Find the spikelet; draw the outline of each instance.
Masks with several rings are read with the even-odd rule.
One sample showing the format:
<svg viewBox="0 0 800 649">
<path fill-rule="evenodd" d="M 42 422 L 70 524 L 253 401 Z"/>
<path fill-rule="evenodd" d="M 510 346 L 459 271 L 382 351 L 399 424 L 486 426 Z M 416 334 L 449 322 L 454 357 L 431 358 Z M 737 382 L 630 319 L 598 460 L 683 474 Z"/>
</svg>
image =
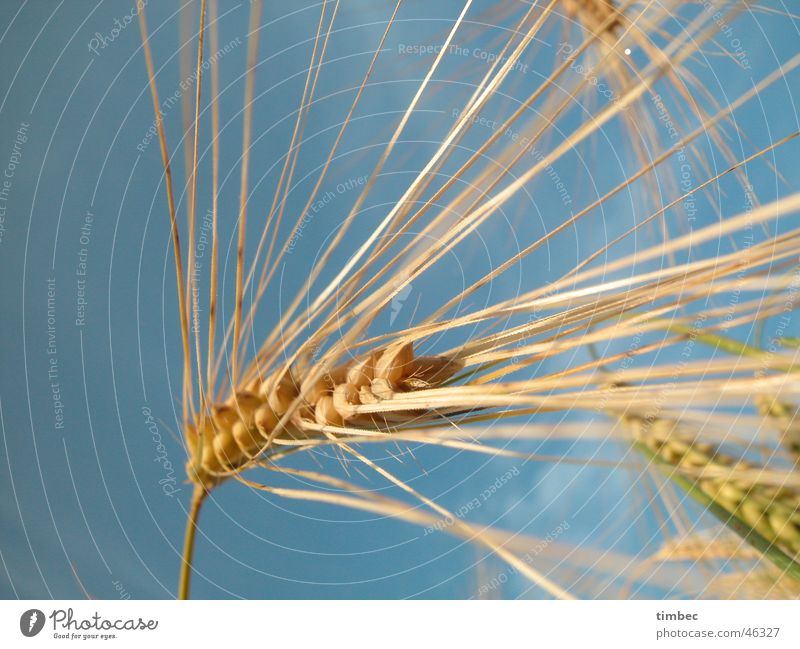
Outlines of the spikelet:
<svg viewBox="0 0 800 649">
<path fill-rule="evenodd" d="M 249 386 L 251 390 L 238 392 L 224 403 L 212 405 L 211 416 L 205 419 L 202 438 L 193 427 L 189 436 L 193 441 L 192 446 L 202 443 L 199 468 L 189 463 L 189 473 L 195 481 L 209 488 L 242 467 L 265 450 L 282 416 L 289 411 L 294 401 L 302 395 L 302 405 L 294 411 L 290 424 L 276 435 L 278 439 L 311 437 L 314 432 L 306 429 L 304 424 L 310 422 L 323 426 L 366 426 L 383 429 L 423 418 L 438 418 L 437 413 L 403 412 L 375 415 L 356 415 L 354 405 L 391 400 L 396 394 L 440 386 L 463 367 L 462 363 L 444 356 L 415 356 L 412 343 L 401 343 L 367 354 L 361 359 L 336 366 L 313 384 L 290 373 L 254 382 Z"/>
<path fill-rule="evenodd" d="M 319 73 L 326 68 L 325 52 L 333 30 L 338 2 L 330 15 L 323 4 L 296 124 L 256 253 L 248 269 L 248 183 L 254 101 L 254 77 L 258 64 L 261 3 L 251 3 L 244 105 L 234 311 L 226 329 L 221 351 L 215 315 L 220 284 L 217 266 L 217 209 L 219 149 L 214 152 L 212 263 L 207 341 L 202 326 L 190 331 L 189 314 L 195 315 L 198 305 L 194 275 L 205 0 L 201 1 L 191 168 L 192 186 L 188 198 L 188 274 L 184 273 L 168 151 L 143 11 L 139 16 L 166 181 L 168 210 L 173 238 L 184 354 L 184 426 L 191 452 L 188 473 L 196 487 L 188 520 L 179 596 L 188 597 L 193 540 L 200 505 L 208 490 L 272 451 L 271 444 L 329 437 L 358 428 L 384 433 L 420 420 L 436 420 L 446 428 L 460 421 L 443 422 L 445 415 L 487 409 L 479 415 L 491 420 L 514 412 L 489 410 L 527 405 L 546 412 L 550 406 L 530 381 L 525 388 L 499 379 L 536 361 L 541 353 L 545 358 L 573 342 L 560 333 L 545 341 L 555 321 L 564 319 L 564 331 L 578 331 L 584 319 L 600 321 L 669 298 L 672 280 L 667 270 L 654 283 L 612 296 L 604 285 L 586 286 L 584 282 L 598 276 L 582 270 L 592 255 L 560 280 L 552 295 L 543 287 L 445 321 L 449 309 L 617 194 L 616 188 L 576 212 L 570 209 L 553 229 L 470 287 L 451 297 L 427 321 L 437 331 L 469 325 L 494 327 L 512 313 L 536 312 L 540 302 L 553 312 L 540 319 L 534 318 L 518 332 L 501 331 L 468 343 L 458 353 L 473 369 L 496 368 L 483 377 L 491 385 L 467 384 L 428 401 L 401 395 L 443 386 L 464 366 L 449 356 L 416 356 L 411 343 L 402 340 L 327 369 L 321 376 L 304 365 L 303 352 L 331 340 L 341 323 L 348 328 L 339 344 L 363 340 L 364 331 L 392 298 L 388 288 L 397 279 L 401 287 L 416 279 L 470 234 L 501 212 L 525 187 L 618 121 L 632 133 L 643 132 L 639 148 L 648 154 L 642 158 L 641 175 L 627 177 L 619 192 L 640 178 L 652 185 L 659 209 L 642 223 L 664 216 L 678 198 L 662 209 L 661 176 L 654 174 L 661 156 L 666 160 L 678 144 L 661 142 L 661 130 L 647 129 L 650 101 L 646 100 L 661 79 L 669 80 L 711 34 L 710 15 L 676 37 L 661 52 L 658 42 L 661 19 L 649 26 L 649 15 L 617 13 L 619 4 L 611 0 L 560 0 L 541 11 L 535 2 L 528 6 L 505 46 L 422 171 L 330 282 L 322 282 L 333 271 L 330 254 L 361 222 L 355 220 L 397 142 L 406 142 L 405 124 L 419 109 L 417 101 L 430 93 L 429 80 L 441 78 L 439 65 L 450 45 L 442 47 L 403 115 L 368 183 L 346 216 L 343 213 L 340 228 L 323 257 L 311 267 L 295 300 L 280 309 L 280 320 L 255 351 L 270 369 L 256 376 L 247 364 L 245 338 L 253 330 L 259 302 L 303 229 L 305 216 L 321 188 L 329 165 L 343 153 L 336 149 L 372 75 L 374 57 L 314 187 L 284 247 L 279 234 L 310 109 L 319 99 L 314 96 Z M 492 97 L 510 86 L 510 72 L 547 32 L 552 8 L 560 6 L 581 32 L 570 66 L 567 58 L 441 187 L 435 182 L 449 170 L 450 152 L 464 147 L 461 142 Z M 796 494 L 765 485 L 752 485 L 734 479 L 697 479 L 696 486 L 732 514 L 793 555 L 800 551 Z M 716 448 L 675 430 L 675 424 L 625 417 L 637 437 L 663 462 L 677 467 L 750 467 L 720 453 Z M 569 100 L 597 100 L 601 102 L 574 130 L 559 132 L 559 144 L 549 146 L 550 128 L 525 123 L 523 116 L 533 107 L 543 123 L 558 128 L 565 88 Z M 773 82 L 772 75 L 740 97 L 741 102 L 707 115 L 691 100 L 692 83 L 682 98 L 695 110 L 703 128 L 687 134 L 681 152 L 701 131 L 712 138 L 724 153 L 716 123 L 729 119 L 736 108 Z M 527 565 L 509 561 L 556 597 L 566 593 Z M 598 99 L 595 87 L 601 79 L 593 73 L 567 76 L 567 70 L 585 70 L 583 59 L 607 79 L 609 93 Z M 380 468 L 380 473 L 441 515 L 447 512 Z M 515 141 L 493 148 L 512 127 L 531 135 L 525 147 Z M 449 31 L 446 44 L 460 42 L 469 2 Z M 573 305 L 572 300 L 558 293 L 579 277 L 578 300 L 590 303 Z M 720 232 L 707 230 L 708 237 L 717 237 L 742 228 L 735 219 L 720 223 Z M 698 288 L 695 273 L 688 274 L 680 289 L 681 300 Z M 623 36 L 643 51 L 629 60 L 621 56 Z M 409 248 L 399 244 L 412 224 L 424 225 Z M 473 167 L 477 169 L 468 189 L 449 192 Z M 284 357 L 299 347 L 298 358 L 290 368 L 274 369 Z M 682 238 L 664 241 L 671 254 L 682 250 Z M 220 376 L 229 377 L 233 386 L 218 397 Z M 796 209 L 800 195 L 787 202 L 778 215 Z M 336 500 L 348 506 L 364 506 L 364 501 L 343 497 Z M 525 159 L 535 145 L 546 148 L 535 160 Z M 488 545 L 506 560 L 514 559 L 495 543 Z M 377 58 L 396 13 L 392 15 L 375 55 Z M 219 139 L 218 114 L 213 120 L 215 148 Z M 292 495 L 305 500 L 314 500 L 307 490 Z M 614 242 L 594 250 L 593 255 L 605 254 Z M 625 256 L 600 271 L 627 263 Z M 755 223 L 756 210 L 740 215 Z M 589 314 L 594 295 L 604 296 Z M 369 502 L 375 509 L 386 508 L 386 502 Z M 641 70 L 635 67 L 637 60 L 651 62 Z M 552 397 L 553 408 L 559 410 L 559 394 Z M 452 531 L 464 532 L 462 523 L 450 526 Z M 307 330 L 316 330 L 309 340 L 301 339 Z M 426 237 L 440 240 L 429 249 Z M 300 316 L 301 305 L 308 304 L 308 314 Z M 651 250 L 656 256 L 667 252 L 660 247 Z M 623 239 L 638 231 L 639 226 L 622 235 Z M 481 170 L 479 160 L 493 160 Z M 216 20 L 210 20 L 213 43 Z M 246 310 L 245 295 L 254 296 Z"/>
</svg>

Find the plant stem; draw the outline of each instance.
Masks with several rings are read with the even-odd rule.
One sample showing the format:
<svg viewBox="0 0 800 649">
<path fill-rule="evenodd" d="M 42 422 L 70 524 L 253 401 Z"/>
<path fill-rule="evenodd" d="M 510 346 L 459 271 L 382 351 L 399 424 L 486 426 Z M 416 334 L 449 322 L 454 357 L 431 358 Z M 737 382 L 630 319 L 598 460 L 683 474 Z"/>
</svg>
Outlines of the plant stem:
<svg viewBox="0 0 800 649">
<path fill-rule="evenodd" d="M 184 541 L 181 570 L 178 589 L 178 599 L 188 599 L 189 596 L 195 536 L 200 510 L 208 492 L 201 485 L 195 485 L 187 518 Z"/>
</svg>

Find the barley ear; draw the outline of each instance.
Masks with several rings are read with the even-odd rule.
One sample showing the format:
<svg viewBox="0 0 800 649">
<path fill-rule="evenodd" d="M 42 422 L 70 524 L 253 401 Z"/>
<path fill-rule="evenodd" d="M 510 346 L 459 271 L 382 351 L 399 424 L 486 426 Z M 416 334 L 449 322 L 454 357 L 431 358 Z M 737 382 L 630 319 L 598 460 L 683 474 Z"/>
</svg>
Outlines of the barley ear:
<svg viewBox="0 0 800 649">
<path fill-rule="evenodd" d="M 759 468 L 749 462 L 736 459 L 724 453 L 715 445 L 703 442 L 682 431 L 677 422 L 666 419 L 651 420 L 637 415 L 627 414 L 620 419 L 633 436 L 635 446 L 653 461 L 662 466 L 670 479 L 677 485 L 793 579 L 800 581 L 800 497 L 789 490 L 765 484 L 745 484 L 728 476 L 695 480 L 681 473 L 683 468 L 727 467 L 737 469 Z"/>
</svg>

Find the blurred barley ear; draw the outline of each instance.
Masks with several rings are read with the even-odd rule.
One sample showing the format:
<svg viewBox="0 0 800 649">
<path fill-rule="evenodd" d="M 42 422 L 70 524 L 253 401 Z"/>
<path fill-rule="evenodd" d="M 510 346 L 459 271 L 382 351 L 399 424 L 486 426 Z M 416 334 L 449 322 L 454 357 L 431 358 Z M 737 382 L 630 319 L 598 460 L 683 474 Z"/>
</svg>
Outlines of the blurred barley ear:
<svg viewBox="0 0 800 649">
<path fill-rule="evenodd" d="M 788 576 L 800 582 L 800 565 L 796 560 L 800 555 L 800 493 L 780 484 L 763 484 L 749 476 L 761 473 L 757 464 L 725 454 L 715 445 L 696 439 L 679 430 L 675 421 L 660 419 L 652 421 L 634 416 L 626 416 L 622 419 L 636 441 L 651 458 L 671 469 L 669 475 L 696 500 L 779 567 Z"/>
</svg>

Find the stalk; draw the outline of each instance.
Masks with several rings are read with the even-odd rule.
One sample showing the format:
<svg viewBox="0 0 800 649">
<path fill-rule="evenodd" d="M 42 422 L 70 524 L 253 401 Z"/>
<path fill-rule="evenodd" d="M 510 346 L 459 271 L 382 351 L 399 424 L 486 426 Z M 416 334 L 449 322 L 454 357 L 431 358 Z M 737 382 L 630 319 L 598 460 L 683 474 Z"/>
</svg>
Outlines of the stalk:
<svg viewBox="0 0 800 649">
<path fill-rule="evenodd" d="M 184 600 L 189 598 L 195 536 L 197 528 L 197 523 L 202 505 L 208 493 L 206 489 L 200 485 L 195 485 L 187 518 L 184 541 L 181 570 L 178 589 L 178 599 Z"/>
</svg>

